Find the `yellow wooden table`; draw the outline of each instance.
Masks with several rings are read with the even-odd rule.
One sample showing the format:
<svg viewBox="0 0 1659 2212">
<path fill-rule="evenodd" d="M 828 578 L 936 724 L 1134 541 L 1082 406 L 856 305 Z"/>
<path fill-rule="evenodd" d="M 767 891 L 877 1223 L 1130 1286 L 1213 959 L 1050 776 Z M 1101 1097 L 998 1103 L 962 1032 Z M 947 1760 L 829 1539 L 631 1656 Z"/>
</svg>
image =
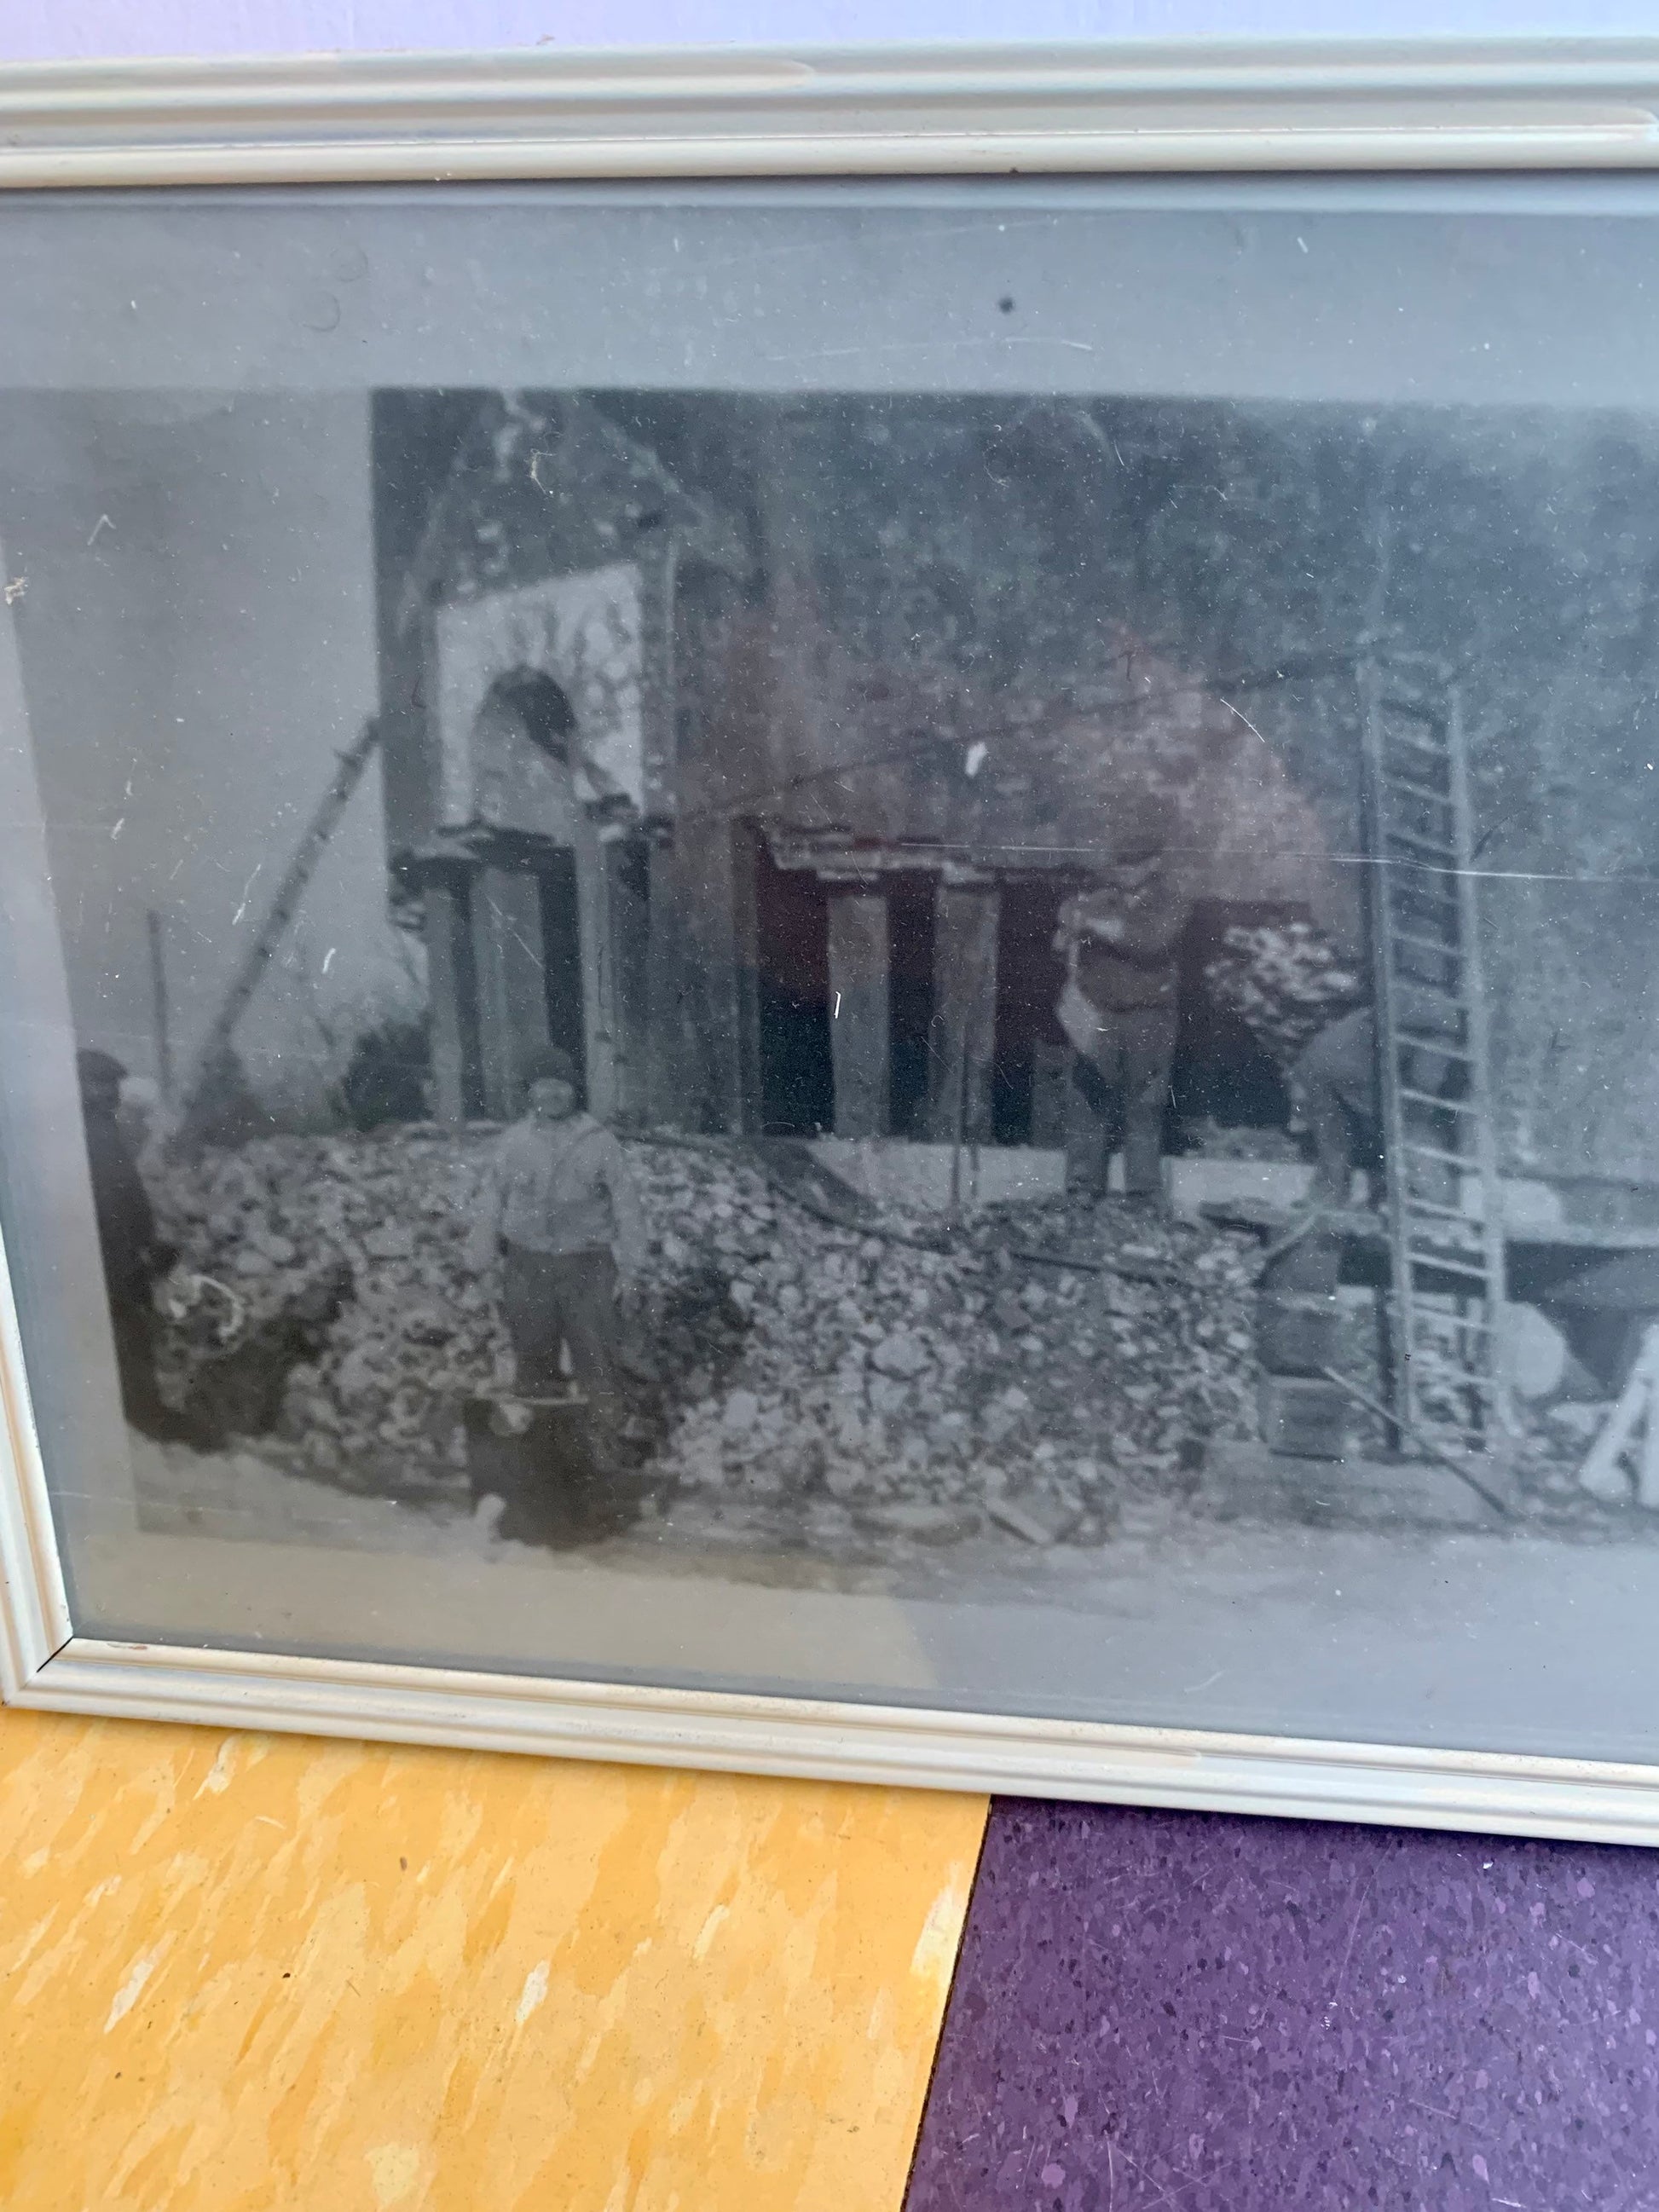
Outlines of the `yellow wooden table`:
<svg viewBox="0 0 1659 2212">
<path fill-rule="evenodd" d="M 0 2202 L 9 2212 L 891 2212 L 900 2203 L 986 1813 L 984 1799 L 259 1736 L 0 1712 Z"/>
</svg>

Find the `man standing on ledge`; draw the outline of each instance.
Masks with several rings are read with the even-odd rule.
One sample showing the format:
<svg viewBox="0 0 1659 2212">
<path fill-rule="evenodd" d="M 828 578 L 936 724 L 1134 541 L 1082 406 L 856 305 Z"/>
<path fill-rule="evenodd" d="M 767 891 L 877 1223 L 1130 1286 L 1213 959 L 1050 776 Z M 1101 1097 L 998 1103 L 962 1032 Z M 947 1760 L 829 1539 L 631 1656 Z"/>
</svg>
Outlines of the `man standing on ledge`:
<svg viewBox="0 0 1659 2212">
<path fill-rule="evenodd" d="M 547 1046 L 532 1053 L 526 1070 L 526 1112 L 499 1140 L 467 1255 L 480 1273 L 501 1253 L 503 1318 L 514 1357 L 518 1389 L 527 1396 L 558 1394 L 562 1388 L 561 1349 L 568 1346 L 574 1379 L 588 1401 L 588 1425 L 595 1465 L 611 1462 L 623 1426 L 618 1386 L 619 1299 L 637 1285 L 646 1258 L 646 1233 L 637 1188 L 615 1134 L 578 1107 L 575 1067 L 569 1054 Z"/>
<path fill-rule="evenodd" d="M 1168 804 L 1148 793 L 1132 802 L 1115 829 L 1110 854 L 1093 888 L 1063 905 L 1054 945 L 1066 959 L 1067 980 L 1056 1010 L 1060 1024 L 1075 1051 L 1068 1132 L 1067 1184 L 1091 1198 L 1103 1196 L 1114 1126 L 1121 1130 L 1127 1197 L 1145 1203 L 1162 1202 L 1162 1130 L 1175 1049 L 1177 1015 L 1177 948 L 1191 902 L 1173 878 L 1167 858 L 1175 818 Z"/>
</svg>

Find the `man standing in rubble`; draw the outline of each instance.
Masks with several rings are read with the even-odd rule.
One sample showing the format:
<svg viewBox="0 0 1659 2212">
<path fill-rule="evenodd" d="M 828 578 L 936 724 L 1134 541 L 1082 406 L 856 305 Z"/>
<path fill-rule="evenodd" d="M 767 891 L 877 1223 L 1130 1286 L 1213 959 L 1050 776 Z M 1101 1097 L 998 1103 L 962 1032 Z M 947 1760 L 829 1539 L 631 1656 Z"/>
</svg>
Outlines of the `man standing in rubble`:
<svg viewBox="0 0 1659 2212">
<path fill-rule="evenodd" d="M 1143 1203 L 1162 1203 L 1162 1133 L 1176 1043 L 1178 990 L 1176 950 L 1190 911 L 1190 900 L 1175 878 L 1168 855 L 1176 819 L 1169 804 L 1149 793 L 1132 802 L 1115 827 L 1109 856 L 1091 889 L 1063 905 L 1054 945 L 1066 961 L 1066 981 L 1055 1012 L 1075 1054 L 1068 1129 L 1067 1184 L 1093 1200 L 1103 1196 L 1113 1133 L 1121 1130 L 1127 1198 Z"/>
<path fill-rule="evenodd" d="M 514 1356 L 517 1387 L 527 1396 L 558 1394 L 562 1388 L 561 1353 L 568 1348 L 573 1378 L 588 1402 L 587 1423 L 595 1465 L 602 1468 L 613 1460 L 622 1428 L 619 1373 L 622 1300 L 637 1288 L 647 1254 L 644 1219 L 634 1177 L 616 1136 L 578 1106 L 576 1072 L 571 1055 L 550 1045 L 533 1052 L 526 1070 L 526 1111 L 501 1139 L 493 1158 L 483 1203 L 469 1245 L 469 1262 L 481 1273 L 501 1254 L 502 1316 Z"/>
<path fill-rule="evenodd" d="M 159 1239 L 154 1210 L 119 1119 L 125 1066 L 106 1051 L 88 1048 L 76 1056 L 93 1202 L 113 1336 L 124 1416 L 133 1427 L 155 1439 L 178 1439 L 185 1433 L 181 1419 L 163 1402 L 157 1382 L 154 1289 L 176 1255 Z"/>
</svg>

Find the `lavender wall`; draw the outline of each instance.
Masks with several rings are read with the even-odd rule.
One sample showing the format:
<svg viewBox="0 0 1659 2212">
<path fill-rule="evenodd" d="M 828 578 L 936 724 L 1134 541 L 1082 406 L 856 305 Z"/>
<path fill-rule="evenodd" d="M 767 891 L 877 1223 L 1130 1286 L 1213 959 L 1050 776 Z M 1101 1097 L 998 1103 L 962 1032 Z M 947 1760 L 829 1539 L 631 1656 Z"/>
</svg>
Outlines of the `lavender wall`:
<svg viewBox="0 0 1659 2212">
<path fill-rule="evenodd" d="M 973 2212 L 1006 2203 L 1078 2212 L 1464 2212 L 1490 2207 L 1633 2212 L 1659 2201 L 1659 1857 L 1642 1853 L 1321 1826 L 1006 1803 L 994 1817 L 910 2191 L 909 2212 Z M 0 16 L 0 61 L 100 55 L 595 43 L 1035 37 L 1640 32 L 1654 27 L 1648 0 L 64 0 Z"/>
<path fill-rule="evenodd" d="M 786 7 L 773 0 L 58 0 L 51 8 L 21 0 L 0 15 L 0 60 L 92 57 L 597 45 L 846 42 L 1145 38 L 1638 33 L 1653 29 L 1652 0 L 792 0 Z"/>
</svg>

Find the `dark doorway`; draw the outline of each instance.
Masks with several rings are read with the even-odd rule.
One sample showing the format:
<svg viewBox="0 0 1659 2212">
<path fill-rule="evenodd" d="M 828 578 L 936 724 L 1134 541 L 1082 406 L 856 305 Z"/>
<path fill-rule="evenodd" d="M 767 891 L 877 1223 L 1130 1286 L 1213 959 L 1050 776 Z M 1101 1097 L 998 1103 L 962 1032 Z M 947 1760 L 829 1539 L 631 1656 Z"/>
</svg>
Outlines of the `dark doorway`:
<svg viewBox="0 0 1659 2212">
<path fill-rule="evenodd" d="M 823 882 L 807 870 L 780 870 L 762 840 L 757 840 L 755 858 L 757 981 L 763 1132 L 768 1135 L 812 1136 L 833 1127 L 834 1090 L 830 1030 L 827 896 Z"/>
<path fill-rule="evenodd" d="M 537 872 L 540 904 L 543 972 L 550 1042 L 568 1053 L 575 1063 L 582 1094 L 586 1095 L 585 1030 L 580 915 L 574 852 L 562 848 L 539 860 Z"/>
<path fill-rule="evenodd" d="M 1075 885 L 1059 878 L 1006 880 L 1002 885 L 998 950 L 995 1042 L 992 1078 L 994 1140 L 1001 1145 L 1063 1146 L 1065 1132 L 1065 1084 L 1071 1056 L 1054 1012 L 1065 978 L 1064 964 L 1053 947 L 1060 905 Z"/>
<path fill-rule="evenodd" d="M 526 738 L 547 757 L 561 765 L 568 765 L 569 741 L 575 730 L 575 717 L 566 694 L 554 680 L 541 672 L 521 669 L 497 680 L 489 696 L 515 715 Z"/>
</svg>

